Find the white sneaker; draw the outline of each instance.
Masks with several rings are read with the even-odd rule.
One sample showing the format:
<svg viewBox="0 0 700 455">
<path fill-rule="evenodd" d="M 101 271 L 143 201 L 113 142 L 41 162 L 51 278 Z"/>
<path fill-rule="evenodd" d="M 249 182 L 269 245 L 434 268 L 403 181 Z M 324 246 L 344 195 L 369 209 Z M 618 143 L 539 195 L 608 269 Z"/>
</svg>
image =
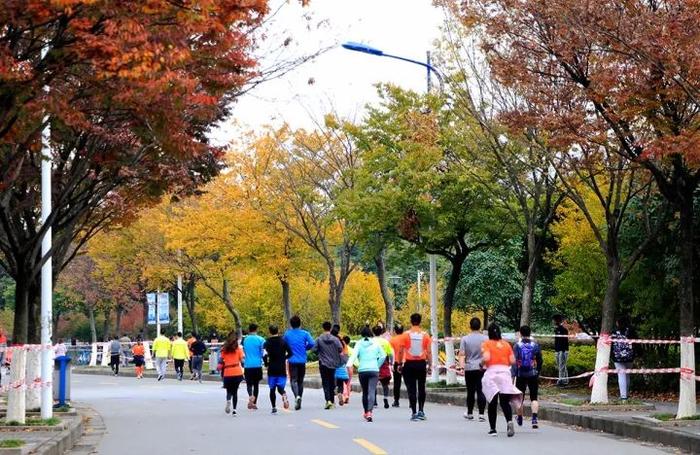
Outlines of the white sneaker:
<svg viewBox="0 0 700 455">
<path fill-rule="evenodd" d="M 226 406 L 225 408 L 225 412 L 226 414 L 230 414 L 231 412 L 231 402 L 227 400 Z"/>
<path fill-rule="evenodd" d="M 480 414 L 478 417 L 478 421 L 481 422 L 485 422 L 486 420 L 483 414 Z"/>
<path fill-rule="evenodd" d="M 468 420 L 474 420 L 474 418 L 473 414 L 467 413 L 469 412 L 464 412 L 463 417 Z"/>
</svg>

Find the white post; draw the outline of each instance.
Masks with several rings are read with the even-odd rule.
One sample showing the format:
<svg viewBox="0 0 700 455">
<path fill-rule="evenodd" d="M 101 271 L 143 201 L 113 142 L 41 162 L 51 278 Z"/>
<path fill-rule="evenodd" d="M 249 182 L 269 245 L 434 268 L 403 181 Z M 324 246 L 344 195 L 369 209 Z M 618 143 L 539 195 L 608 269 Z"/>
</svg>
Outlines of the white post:
<svg viewBox="0 0 700 455">
<path fill-rule="evenodd" d="M 431 326 L 432 346 L 431 345 L 432 366 L 431 382 L 439 382 L 439 373 L 438 369 L 439 363 L 438 327 L 437 296 L 437 288 L 436 255 L 429 255 L 430 293 Z"/>
<path fill-rule="evenodd" d="M 41 251 L 45 260 L 41 269 L 41 318 L 40 322 L 41 332 L 41 378 L 43 386 L 41 390 L 41 416 L 45 419 L 51 418 L 53 414 L 53 390 L 48 386 L 52 383 L 53 369 L 52 324 L 52 289 L 53 285 L 51 247 L 52 249 L 52 230 L 50 226 L 43 235 Z M 46 224 L 52 211 L 52 186 L 51 182 L 52 162 L 52 156 L 50 146 L 50 131 L 49 116 L 45 115 L 42 120 L 45 124 L 42 134 L 41 192 L 41 217 L 42 227 Z M 49 50 L 46 45 L 41 51 L 43 60 Z M 43 90 L 48 94 L 50 88 L 46 85 Z"/>
<path fill-rule="evenodd" d="M 110 342 L 104 342 L 102 345 L 102 353 L 101 366 L 109 366 L 111 353 L 110 352 Z"/>
<path fill-rule="evenodd" d="M 91 354 L 89 364 L 90 368 L 96 366 L 97 358 L 97 343 L 92 343 L 91 350 Z"/>
<path fill-rule="evenodd" d="M 678 419 L 696 415 L 696 392 L 695 369 L 695 358 L 694 351 L 695 337 L 681 337 L 681 341 L 680 345 L 681 351 L 681 362 L 680 391 L 677 415 Z"/>
<path fill-rule="evenodd" d="M 447 385 L 453 385 L 458 383 L 457 378 L 455 349 L 454 342 L 450 339 L 451 340 L 445 339 L 446 358 L 447 376 L 446 381 Z"/>
<path fill-rule="evenodd" d="M 6 422 L 17 422 L 23 425 L 26 421 L 25 394 L 24 390 L 25 388 L 26 350 L 22 348 L 13 349 L 11 365 Z"/>
<path fill-rule="evenodd" d="M 143 341 L 144 351 L 145 370 L 149 370 L 154 369 L 154 363 L 151 354 L 150 346 L 148 341 Z"/>
<path fill-rule="evenodd" d="M 26 361 L 25 384 L 27 385 L 26 392 L 26 400 L 25 405 L 28 410 L 34 411 L 40 408 L 42 403 L 41 389 L 36 388 L 37 380 L 42 381 L 41 374 L 41 352 L 30 348 L 26 354 Z"/>
<path fill-rule="evenodd" d="M 419 270 L 418 272 L 417 270 L 417 300 L 416 311 L 420 314 L 422 310 L 421 291 L 421 282 L 422 274 L 423 272 Z"/>
<path fill-rule="evenodd" d="M 591 395 L 591 403 L 608 403 L 608 389 L 607 385 L 608 379 L 608 375 L 607 370 L 609 366 L 611 347 L 610 336 L 604 333 L 600 335 L 597 345 L 595 368 L 595 372 L 593 378 L 593 385 Z"/>
<path fill-rule="evenodd" d="M 159 301 L 160 289 L 158 289 L 156 294 L 155 301 L 155 305 L 156 327 L 156 336 L 160 336 L 161 332 L 161 328 L 159 314 Z"/>
<path fill-rule="evenodd" d="M 182 295 L 182 274 L 178 274 L 177 279 L 177 306 L 178 328 L 178 332 L 183 333 L 183 309 L 182 304 L 183 306 Z"/>
</svg>

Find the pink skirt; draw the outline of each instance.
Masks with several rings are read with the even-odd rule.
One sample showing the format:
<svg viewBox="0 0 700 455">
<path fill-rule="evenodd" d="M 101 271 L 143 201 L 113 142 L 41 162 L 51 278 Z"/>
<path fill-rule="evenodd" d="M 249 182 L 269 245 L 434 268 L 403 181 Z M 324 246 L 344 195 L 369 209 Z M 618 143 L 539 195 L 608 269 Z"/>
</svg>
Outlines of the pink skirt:
<svg viewBox="0 0 700 455">
<path fill-rule="evenodd" d="M 517 408 L 521 406 L 523 398 L 522 392 L 514 386 L 511 374 L 511 370 L 508 366 L 502 365 L 495 365 L 489 367 L 485 372 L 482 381 L 482 390 L 488 402 L 491 402 L 497 394 L 508 395 L 513 406 Z"/>
</svg>

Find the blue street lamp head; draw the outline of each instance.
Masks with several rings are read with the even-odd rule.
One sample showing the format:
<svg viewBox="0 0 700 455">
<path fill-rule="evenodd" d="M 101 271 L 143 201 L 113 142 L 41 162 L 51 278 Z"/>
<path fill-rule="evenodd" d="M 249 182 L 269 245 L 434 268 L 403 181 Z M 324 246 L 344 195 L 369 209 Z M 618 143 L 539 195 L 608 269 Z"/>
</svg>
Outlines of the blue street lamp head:
<svg viewBox="0 0 700 455">
<path fill-rule="evenodd" d="M 349 50 L 370 54 L 372 55 L 383 56 L 384 52 L 380 50 L 364 44 L 353 42 L 347 42 L 342 44 L 342 47 Z"/>
</svg>

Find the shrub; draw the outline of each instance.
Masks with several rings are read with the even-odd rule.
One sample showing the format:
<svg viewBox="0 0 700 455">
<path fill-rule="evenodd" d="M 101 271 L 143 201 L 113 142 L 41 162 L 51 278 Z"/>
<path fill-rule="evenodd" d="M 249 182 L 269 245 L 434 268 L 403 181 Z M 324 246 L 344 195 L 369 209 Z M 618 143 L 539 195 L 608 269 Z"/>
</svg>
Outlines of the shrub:
<svg viewBox="0 0 700 455">
<path fill-rule="evenodd" d="M 572 345 L 570 348 L 567 367 L 570 376 L 573 376 L 594 370 L 596 353 L 596 347 L 589 345 Z M 541 373 L 543 376 L 558 377 L 558 372 L 556 364 L 554 349 L 543 349 L 543 367 Z"/>
</svg>

